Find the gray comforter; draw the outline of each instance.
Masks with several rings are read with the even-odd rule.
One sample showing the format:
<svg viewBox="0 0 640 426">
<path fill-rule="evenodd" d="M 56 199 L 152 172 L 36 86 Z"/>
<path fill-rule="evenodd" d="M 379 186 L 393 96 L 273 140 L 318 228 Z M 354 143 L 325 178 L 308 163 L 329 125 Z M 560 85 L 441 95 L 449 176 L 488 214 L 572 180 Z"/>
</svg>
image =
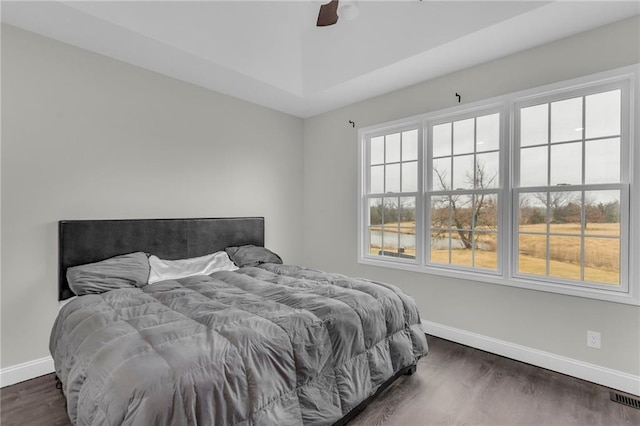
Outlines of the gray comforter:
<svg viewBox="0 0 640 426">
<path fill-rule="evenodd" d="M 395 286 L 287 265 L 265 264 L 258 267 L 248 267 L 235 271 L 161 282 L 141 288 L 122 289 L 77 297 L 62 308 L 53 328 L 50 344 L 57 376 L 61 379 L 71 422 L 80 425 L 252 425 L 331 424 L 344 416 L 398 371 L 417 362 L 427 351 L 426 339 L 419 325 L 419 315 L 413 300 Z"/>
</svg>

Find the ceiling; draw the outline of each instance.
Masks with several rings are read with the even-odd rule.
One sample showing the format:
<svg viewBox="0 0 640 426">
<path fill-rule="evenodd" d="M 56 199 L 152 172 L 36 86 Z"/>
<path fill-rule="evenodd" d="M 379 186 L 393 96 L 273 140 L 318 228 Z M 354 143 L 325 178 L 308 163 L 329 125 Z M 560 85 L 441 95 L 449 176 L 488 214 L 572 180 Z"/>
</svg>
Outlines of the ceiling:
<svg viewBox="0 0 640 426">
<path fill-rule="evenodd" d="M 293 1 L 66 1 L 3 1 L 0 15 L 3 22 L 181 80 L 301 117 L 308 117 L 413 84 L 626 18 L 640 13 L 640 1 L 407 1 L 358 1 L 359 16 L 354 20 L 340 19 L 336 25 L 320 28 L 315 25 L 321 0 Z"/>
</svg>

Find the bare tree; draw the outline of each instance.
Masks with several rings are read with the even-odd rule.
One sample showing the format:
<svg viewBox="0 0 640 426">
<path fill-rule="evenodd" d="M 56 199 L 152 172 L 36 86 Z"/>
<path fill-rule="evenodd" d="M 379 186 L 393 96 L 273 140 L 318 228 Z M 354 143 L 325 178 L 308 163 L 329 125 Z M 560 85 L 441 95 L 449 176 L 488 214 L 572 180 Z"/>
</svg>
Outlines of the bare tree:
<svg viewBox="0 0 640 426">
<path fill-rule="evenodd" d="M 527 196 L 521 196 L 519 200 L 519 220 L 521 224 L 535 224 L 546 223 L 546 207 L 538 204 L 532 204 L 531 199 Z"/>
<path fill-rule="evenodd" d="M 448 228 L 449 218 L 449 205 L 451 209 L 451 224 L 465 248 L 469 249 L 473 247 L 474 241 L 474 234 L 473 230 L 483 226 L 491 226 L 495 221 L 497 213 L 497 207 L 493 197 L 483 193 L 474 195 L 453 194 L 450 198 L 436 200 L 431 219 L 433 224 L 441 228 Z M 482 162 L 476 162 L 475 173 L 467 171 L 466 180 L 474 189 L 484 189 L 492 187 L 497 177 L 497 171 L 490 176 Z M 451 186 L 447 178 L 447 174 L 440 171 L 434 166 L 435 176 L 441 188 L 445 190 L 450 190 Z M 443 231 L 438 231 L 435 237 L 440 237 Z M 475 238 L 477 244 L 478 233 Z"/>
<path fill-rule="evenodd" d="M 549 191 L 551 192 L 537 193 L 533 196 L 544 205 L 551 215 L 551 221 L 554 223 L 565 223 L 580 222 L 581 209 L 580 204 L 580 193 L 572 191 Z"/>
</svg>

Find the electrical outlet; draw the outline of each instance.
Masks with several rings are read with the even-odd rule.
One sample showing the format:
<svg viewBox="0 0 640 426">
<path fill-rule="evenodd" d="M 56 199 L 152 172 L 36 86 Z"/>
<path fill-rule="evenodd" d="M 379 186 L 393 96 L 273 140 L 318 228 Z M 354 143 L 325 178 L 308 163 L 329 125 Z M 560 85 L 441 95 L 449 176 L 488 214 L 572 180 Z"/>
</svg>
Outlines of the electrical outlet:
<svg viewBox="0 0 640 426">
<path fill-rule="evenodd" d="M 599 332 L 588 330 L 587 333 L 587 346 L 590 347 L 598 349 L 602 348 L 601 347 L 601 335 Z"/>
</svg>

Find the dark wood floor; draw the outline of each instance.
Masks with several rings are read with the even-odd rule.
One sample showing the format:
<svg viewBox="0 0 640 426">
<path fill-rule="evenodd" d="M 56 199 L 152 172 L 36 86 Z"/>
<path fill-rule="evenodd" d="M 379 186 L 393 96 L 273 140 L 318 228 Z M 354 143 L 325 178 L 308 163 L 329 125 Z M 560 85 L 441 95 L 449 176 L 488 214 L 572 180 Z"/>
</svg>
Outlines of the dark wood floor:
<svg viewBox="0 0 640 426">
<path fill-rule="evenodd" d="M 640 410 L 610 401 L 607 388 L 444 340 L 429 336 L 430 354 L 418 363 L 417 373 L 412 376 L 403 376 L 387 389 L 348 425 L 350 426 L 379 425 L 397 426 L 426 425 L 560 425 L 601 425 L 605 426 L 624 425 L 640 425 Z M 55 387 L 54 375 L 49 375 L 1 389 L 0 422 L 2 426 L 29 425 L 65 426 L 70 424 L 66 414 L 64 397 Z"/>
</svg>

